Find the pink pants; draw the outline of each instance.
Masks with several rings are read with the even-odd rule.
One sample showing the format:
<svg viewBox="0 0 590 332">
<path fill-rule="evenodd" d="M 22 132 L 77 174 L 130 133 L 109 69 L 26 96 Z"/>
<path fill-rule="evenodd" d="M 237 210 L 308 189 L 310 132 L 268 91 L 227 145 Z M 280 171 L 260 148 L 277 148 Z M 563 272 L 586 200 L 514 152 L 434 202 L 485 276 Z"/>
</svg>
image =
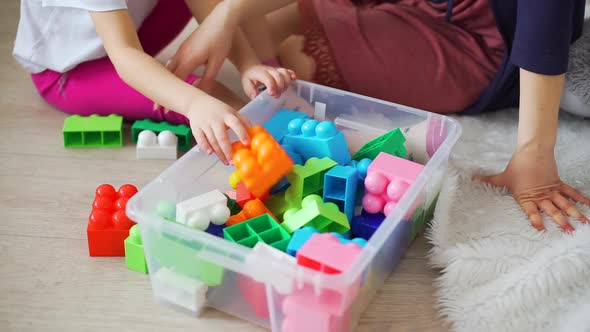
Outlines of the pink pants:
<svg viewBox="0 0 590 332">
<path fill-rule="evenodd" d="M 122 115 L 126 120 L 149 119 L 157 121 L 167 121 L 173 123 L 183 123 L 188 124 L 188 119 L 182 115 L 171 111 L 166 113 L 161 109 L 154 111 L 152 101 L 125 83 L 119 76 L 109 58 L 105 57 L 80 64 L 66 73 L 60 73 L 50 70 L 31 75 L 33 82 L 41 96 L 50 104 L 67 113 L 87 116 L 93 114 L 105 115 L 112 114 Z M 146 53 L 152 56 L 156 55 L 174 39 L 184 28 L 192 16 L 184 0 L 160 0 L 152 12 L 145 20 L 138 31 L 140 41 Z"/>
</svg>

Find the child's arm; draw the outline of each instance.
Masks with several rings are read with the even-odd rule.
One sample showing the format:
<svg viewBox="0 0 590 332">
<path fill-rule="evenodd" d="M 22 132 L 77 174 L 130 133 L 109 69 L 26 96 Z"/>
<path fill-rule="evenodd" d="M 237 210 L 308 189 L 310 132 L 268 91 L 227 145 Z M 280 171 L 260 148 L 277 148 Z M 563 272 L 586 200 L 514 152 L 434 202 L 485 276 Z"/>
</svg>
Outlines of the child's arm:
<svg viewBox="0 0 590 332">
<path fill-rule="evenodd" d="M 132 21 L 126 9 L 103 12 L 90 12 L 98 33 L 111 60 L 122 80 L 149 98 L 166 107 L 185 115 L 189 119 L 193 133 L 200 147 L 210 153 L 214 151 L 225 164 L 231 157 L 231 146 L 226 131 L 226 126 L 232 129 L 243 142 L 247 142 L 248 136 L 245 125 L 231 107 L 184 82 L 171 73 L 161 64 L 143 51 Z"/>
<path fill-rule="evenodd" d="M 520 103 L 517 148 L 510 162 L 503 173 L 489 177 L 484 177 L 483 180 L 494 185 L 508 187 L 529 217 L 534 227 L 540 230 L 544 228 L 539 209 L 543 211 L 554 219 L 563 230 L 569 231 L 574 230 L 563 213 L 584 222 L 589 222 L 588 218 L 581 214 L 568 198 L 590 206 L 590 200 L 568 185 L 562 182 L 559 176 L 554 153 L 557 136 L 558 116 L 560 100 L 564 85 L 565 75 L 547 76 L 520 69 Z"/>
<path fill-rule="evenodd" d="M 276 0 L 271 1 L 263 0 L 225 0 L 217 4 L 198 28 L 183 44 L 168 66 L 178 77 L 184 77 L 206 62 L 207 66 L 203 80 L 208 81 L 215 77 L 225 58 L 229 57 L 241 73 L 247 71 L 249 65 L 254 61 L 259 62 L 239 26 L 240 22 L 246 18 L 257 16 L 261 17 L 267 13 L 291 3 L 296 0 Z M 257 70 L 258 74 L 263 77 L 276 76 L 275 81 L 280 77 L 294 79 L 294 73 L 283 70 L 275 71 L 266 74 L 261 70 Z M 280 86 L 274 87 L 273 80 L 269 80 L 270 85 L 263 81 L 260 81 L 266 85 L 272 95 L 278 95 L 277 90 L 281 91 Z M 197 9 L 207 6 L 211 6 L 211 2 L 207 5 L 195 0 L 195 11 L 204 12 L 210 9 Z M 202 16 L 198 12 L 195 16 Z M 243 13 L 238 12 L 244 8 Z M 249 7 L 252 2 L 253 7 Z"/>
</svg>

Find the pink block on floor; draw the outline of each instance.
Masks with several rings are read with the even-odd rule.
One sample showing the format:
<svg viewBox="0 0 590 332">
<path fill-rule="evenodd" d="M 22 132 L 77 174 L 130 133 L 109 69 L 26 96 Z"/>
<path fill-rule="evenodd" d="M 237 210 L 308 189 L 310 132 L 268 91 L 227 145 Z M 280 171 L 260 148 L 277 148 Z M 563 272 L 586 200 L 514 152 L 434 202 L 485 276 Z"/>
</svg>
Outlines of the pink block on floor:
<svg viewBox="0 0 590 332">
<path fill-rule="evenodd" d="M 407 190 L 413 183 L 425 167 L 420 164 L 382 152 L 375 159 L 370 165 L 365 180 L 365 195 L 363 198 L 363 209 L 372 214 L 383 212 L 387 216 L 391 213 Z"/>
</svg>

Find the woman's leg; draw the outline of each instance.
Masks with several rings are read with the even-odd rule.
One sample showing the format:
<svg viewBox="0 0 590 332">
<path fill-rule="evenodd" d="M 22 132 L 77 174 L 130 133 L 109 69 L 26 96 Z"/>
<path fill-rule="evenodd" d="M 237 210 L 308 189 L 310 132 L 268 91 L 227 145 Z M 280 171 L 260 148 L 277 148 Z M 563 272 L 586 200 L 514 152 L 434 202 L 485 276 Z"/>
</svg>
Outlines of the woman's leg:
<svg viewBox="0 0 590 332">
<path fill-rule="evenodd" d="M 346 0 L 323 1 L 319 0 L 299 0 L 300 20 L 304 38 L 293 37 L 283 45 L 279 53 L 283 65 L 296 71 L 301 79 L 311 79 L 315 82 L 415 107 L 437 112 L 459 112 L 475 102 L 496 74 L 502 57 L 502 43 L 489 4 L 484 0 L 456 0 L 451 23 L 445 21 L 446 10 L 428 1 L 401 0 L 395 3 L 359 7 Z"/>
</svg>

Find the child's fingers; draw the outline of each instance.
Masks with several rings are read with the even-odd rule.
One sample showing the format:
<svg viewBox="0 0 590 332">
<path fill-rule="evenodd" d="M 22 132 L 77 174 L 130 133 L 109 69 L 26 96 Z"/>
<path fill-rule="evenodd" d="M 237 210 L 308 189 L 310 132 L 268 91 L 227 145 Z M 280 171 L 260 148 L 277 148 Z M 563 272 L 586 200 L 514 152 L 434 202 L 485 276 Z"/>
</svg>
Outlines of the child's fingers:
<svg viewBox="0 0 590 332">
<path fill-rule="evenodd" d="M 227 161 L 224 154 L 219 145 L 216 138 L 215 134 L 211 128 L 205 128 L 204 131 L 206 137 L 212 149 L 221 161 L 225 164 L 227 164 Z"/>
<path fill-rule="evenodd" d="M 249 136 L 245 125 L 244 124 L 243 120 L 241 119 L 237 116 L 231 115 L 232 116 L 227 116 L 225 123 L 230 129 L 234 131 L 240 140 L 243 144 L 248 144 L 249 142 Z"/>
<path fill-rule="evenodd" d="M 283 78 L 284 84 L 284 89 L 283 91 L 287 89 L 290 86 L 291 82 L 291 76 L 288 71 L 288 70 L 283 68 L 279 68 L 277 71 L 280 73 Z"/>
<path fill-rule="evenodd" d="M 236 115 L 242 124 L 247 128 L 251 127 L 252 125 L 249 119 L 242 115 L 238 113 Z"/>
<path fill-rule="evenodd" d="M 253 73 L 252 78 L 257 81 L 260 82 L 265 85 L 268 90 L 270 95 L 273 96 L 278 96 L 276 83 L 273 77 L 266 71 L 264 70 L 260 70 L 262 71 L 257 71 Z"/>
<path fill-rule="evenodd" d="M 213 126 L 213 131 L 215 135 L 220 149 L 224 155 L 224 160 L 225 158 L 224 164 L 229 164 L 228 161 L 231 160 L 232 154 L 231 144 L 228 137 L 226 129 L 225 124 L 221 123 Z"/>
<path fill-rule="evenodd" d="M 285 88 L 284 78 L 282 76 L 275 68 L 267 70 L 267 73 L 273 78 L 277 88 L 276 93 L 276 94 L 280 94 Z"/>
<path fill-rule="evenodd" d="M 288 72 L 290 76 L 291 80 L 296 80 L 297 78 L 296 74 L 293 70 L 287 69 Z"/>
<path fill-rule="evenodd" d="M 196 140 L 198 146 L 201 151 L 205 151 L 208 155 L 212 153 L 212 149 L 207 140 L 205 135 L 202 130 L 197 128 L 197 129 L 193 130 L 193 134 Z"/>
<path fill-rule="evenodd" d="M 219 60 L 217 59 L 208 59 L 203 76 L 199 85 L 201 89 L 208 93 L 211 93 L 218 73 L 220 69 L 223 64 L 224 59 Z"/>
<path fill-rule="evenodd" d="M 256 82 L 248 79 L 244 79 L 243 82 L 243 88 L 245 93 L 250 99 L 254 99 L 257 95 L 257 91 Z"/>
</svg>

